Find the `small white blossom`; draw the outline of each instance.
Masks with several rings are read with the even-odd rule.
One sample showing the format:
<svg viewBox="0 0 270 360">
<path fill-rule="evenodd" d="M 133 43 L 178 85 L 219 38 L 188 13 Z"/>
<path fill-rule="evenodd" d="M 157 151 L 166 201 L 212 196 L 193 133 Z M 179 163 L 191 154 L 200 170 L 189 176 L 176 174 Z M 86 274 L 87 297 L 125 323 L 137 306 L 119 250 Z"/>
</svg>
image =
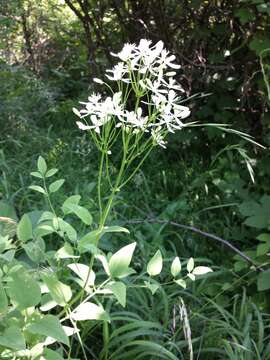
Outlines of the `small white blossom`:
<svg viewBox="0 0 270 360">
<path fill-rule="evenodd" d="M 159 127 L 157 128 L 152 130 L 151 133 L 152 138 L 155 145 L 158 145 L 164 148 L 166 148 L 166 142 L 165 142 L 163 137 L 161 133 L 161 127 Z"/>
<path fill-rule="evenodd" d="M 93 78 L 93 81 L 96 83 L 100 84 L 104 84 L 104 81 L 98 78 Z"/>
<path fill-rule="evenodd" d="M 139 107 L 136 112 L 132 111 L 131 112 L 127 111 L 126 111 L 125 115 L 126 119 L 126 124 L 139 129 L 145 129 L 147 124 L 148 118 L 148 116 L 144 117 L 142 115 L 142 109 Z M 146 129 L 145 131 L 147 131 Z"/>
<path fill-rule="evenodd" d="M 128 73 L 127 66 L 123 63 L 121 62 L 114 66 L 115 67 L 111 70 L 107 70 L 105 71 L 112 74 L 112 76 L 108 75 L 105 76 L 110 80 L 115 81 L 121 81 L 119 80 L 125 81 L 129 81 L 129 79 L 128 78 L 124 78 L 124 75 Z"/>
<path fill-rule="evenodd" d="M 173 62 L 176 58 L 175 55 L 169 55 L 169 52 L 165 49 L 163 50 L 162 50 L 159 62 L 160 62 L 161 65 L 163 65 L 163 67 L 169 67 L 175 69 L 180 69 L 181 66 L 173 63 Z"/>
<path fill-rule="evenodd" d="M 126 62 L 128 60 L 132 58 L 132 54 L 136 47 L 135 44 L 131 44 L 127 43 L 128 44 L 125 44 L 123 48 L 118 54 L 112 53 L 113 56 L 119 57 L 122 61 Z"/>
<path fill-rule="evenodd" d="M 76 123 L 79 129 L 84 131 L 89 130 L 91 130 L 92 127 L 90 126 L 88 126 L 79 121 L 76 122 Z"/>
</svg>

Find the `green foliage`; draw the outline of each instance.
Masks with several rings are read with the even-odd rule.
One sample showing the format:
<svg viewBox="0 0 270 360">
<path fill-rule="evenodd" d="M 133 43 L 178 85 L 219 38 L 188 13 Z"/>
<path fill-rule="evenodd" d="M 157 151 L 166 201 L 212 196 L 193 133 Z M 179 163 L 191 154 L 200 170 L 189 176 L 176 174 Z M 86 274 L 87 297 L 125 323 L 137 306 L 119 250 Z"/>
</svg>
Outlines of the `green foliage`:
<svg viewBox="0 0 270 360">
<path fill-rule="evenodd" d="M 230 359 L 236 360 L 269 359 L 269 254 L 270 250 L 269 195 L 270 158 L 268 150 L 243 149 L 243 142 L 234 135 L 209 127 L 188 130 L 171 137 L 166 151 L 156 151 L 126 189 L 115 193 L 115 203 L 102 229 L 98 227 L 97 184 L 98 169 L 96 149 L 87 134 L 81 135 L 74 127 L 75 119 L 70 110 L 79 99 L 87 98 L 90 91 L 101 91 L 91 80 L 95 75 L 104 78 L 104 70 L 112 60 L 110 49 L 119 49 L 124 42 L 136 43 L 142 37 L 164 41 L 183 67 L 176 76 L 190 96 L 199 94 L 188 101 L 193 110 L 192 121 L 227 123 L 242 131 L 255 135 L 257 141 L 269 146 L 269 82 L 270 74 L 269 59 L 270 37 L 269 28 L 270 6 L 266 0 L 232 2 L 172 1 L 158 5 L 155 1 L 83 1 L 87 7 L 81 8 L 78 1 L 13 1 L 3 2 L 0 21 L 0 73 L 1 83 L 0 128 L 0 357 L 7 359 L 140 359 L 186 359 L 197 358 L 213 360 Z M 154 223 L 155 218 L 194 226 L 226 239 L 250 257 L 258 269 L 214 240 L 169 224 Z M 120 150 L 116 145 L 110 170 L 113 177 L 117 172 Z M 29 171 L 38 157 L 37 169 L 31 173 L 34 184 L 30 186 Z M 102 185 L 104 206 L 111 185 Z M 210 274 L 208 266 L 220 264 L 219 268 Z M 251 184 L 245 166 L 255 181 Z M 68 4 L 72 3 L 77 11 L 77 15 Z M 93 270 L 90 260 L 94 255 Z"/>
</svg>

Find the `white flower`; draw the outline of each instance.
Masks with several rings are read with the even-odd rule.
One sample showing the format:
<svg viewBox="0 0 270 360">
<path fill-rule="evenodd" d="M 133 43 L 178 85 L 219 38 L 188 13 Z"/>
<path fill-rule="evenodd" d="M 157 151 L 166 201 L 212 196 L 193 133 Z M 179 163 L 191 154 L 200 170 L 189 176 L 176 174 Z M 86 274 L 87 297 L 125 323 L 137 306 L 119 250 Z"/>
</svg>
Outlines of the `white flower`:
<svg viewBox="0 0 270 360">
<path fill-rule="evenodd" d="M 151 91 L 155 94 L 163 93 L 167 93 L 167 90 L 165 89 L 160 89 L 161 85 L 160 81 L 156 80 L 153 82 L 149 79 L 147 78 L 145 82 L 145 87 Z"/>
<path fill-rule="evenodd" d="M 72 109 L 74 114 L 80 117 L 81 117 L 81 115 L 80 111 L 75 108 Z"/>
<path fill-rule="evenodd" d="M 176 92 L 173 90 L 169 90 L 168 95 L 168 96 L 167 100 L 168 104 L 173 105 L 177 102 L 178 98 L 176 95 Z"/>
<path fill-rule="evenodd" d="M 155 93 L 157 94 L 151 96 L 151 99 L 153 103 L 158 110 L 162 112 L 164 111 L 164 107 L 166 103 L 166 97 L 163 95 L 159 93 Z"/>
<path fill-rule="evenodd" d="M 150 54 L 148 53 L 152 50 L 150 50 L 150 46 L 152 42 L 151 40 L 141 39 L 137 48 L 139 53 L 142 55 Z"/>
<path fill-rule="evenodd" d="M 159 61 L 162 66 L 163 64 L 163 67 L 169 67 L 174 69 L 178 69 L 182 66 L 172 63 L 176 58 L 175 55 L 169 55 L 169 52 L 165 49 L 163 49 L 161 53 L 160 59 Z"/>
<path fill-rule="evenodd" d="M 118 57 L 123 61 L 125 62 L 133 57 L 133 54 L 132 54 L 136 47 L 135 44 L 126 43 L 123 48 L 118 54 L 112 53 L 110 53 L 114 56 Z"/>
<path fill-rule="evenodd" d="M 139 129 L 145 129 L 148 120 L 148 116 L 144 117 L 142 115 L 142 109 L 139 107 L 137 110 L 137 112 L 131 111 L 132 112 L 126 111 L 125 116 L 127 125 L 130 125 Z M 146 132 L 148 131 L 146 130 L 145 130 Z"/>
<path fill-rule="evenodd" d="M 168 132 L 174 133 L 176 128 L 175 127 L 174 121 L 175 119 L 173 114 L 169 112 L 168 113 L 164 113 L 159 119 L 160 119 L 159 125 L 163 127 L 165 125 L 167 129 Z"/>
<path fill-rule="evenodd" d="M 177 83 L 175 79 L 171 77 L 169 77 L 169 81 L 167 83 L 163 78 L 162 81 L 163 85 L 169 89 L 172 89 L 177 90 L 183 92 L 184 92 L 184 91 L 181 85 Z"/>
<path fill-rule="evenodd" d="M 190 114 L 190 109 L 188 107 L 179 105 L 175 105 L 174 107 L 174 111 L 175 117 L 183 119 L 188 117 Z"/>
<path fill-rule="evenodd" d="M 128 81 L 129 83 L 129 79 L 128 78 L 124 78 L 124 76 L 128 71 L 126 65 L 122 62 L 121 62 L 114 66 L 115 67 L 111 70 L 105 70 L 107 71 L 105 72 L 112 73 L 112 76 L 106 75 L 106 77 L 110 80 L 115 81 L 119 81 L 121 80 L 126 82 Z"/>
<path fill-rule="evenodd" d="M 76 122 L 76 123 L 79 129 L 84 131 L 89 130 L 91 130 L 92 127 L 90 126 L 88 126 L 79 121 Z"/>
<path fill-rule="evenodd" d="M 158 145 L 164 148 L 166 148 L 166 142 L 165 142 L 163 137 L 161 133 L 161 127 L 158 127 L 154 129 L 151 132 L 151 134 L 154 144 Z"/>
</svg>

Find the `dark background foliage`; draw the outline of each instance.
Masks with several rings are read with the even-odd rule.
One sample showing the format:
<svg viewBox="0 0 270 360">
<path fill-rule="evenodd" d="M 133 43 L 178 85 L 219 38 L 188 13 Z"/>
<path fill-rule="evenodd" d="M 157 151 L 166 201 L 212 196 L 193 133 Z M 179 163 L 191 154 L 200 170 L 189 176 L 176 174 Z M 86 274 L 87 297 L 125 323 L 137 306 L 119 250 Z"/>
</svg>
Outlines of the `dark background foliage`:
<svg viewBox="0 0 270 360">
<path fill-rule="evenodd" d="M 269 312 L 269 302 L 270 274 L 268 269 L 270 245 L 269 227 L 270 223 L 270 160 L 268 148 L 270 141 L 270 83 L 270 3 L 265 0 L 182 0 L 9 0 L 0 0 L 0 198 L 12 204 L 19 215 L 27 209 L 38 206 L 38 200 L 26 189 L 30 183 L 29 174 L 38 155 L 42 154 L 50 165 L 59 167 L 66 178 L 66 191 L 71 192 L 75 188 L 83 194 L 85 201 L 92 196 L 96 167 L 96 153 L 88 139 L 77 130 L 71 108 L 97 88 L 92 80 L 95 76 L 103 78 L 107 67 L 111 67 L 116 59 L 110 53 L 119 51 L 125 42 L 137 43 L 140 39 L 163 40 L 167 48 L 174 53 L 182 67 L 177 77 L 190 98 L 187 103 L 192 109 L 191 122 L 229 124 L 235 129 L 248 133 L 265 146 L 265 150 L 244 142 L 237 137 L 209 127 L 185 131 L 171 137 L 166 151 L 160 150 L 153 154 L 148 163 L 120 199 L 115 211 L 118 219 L 122 216 L 126 219 L 152 217 L 173 220 L 198 227 L 220 236 L 238 247 L 264 271 L 250 271 L 252 267 L 231 251 L 212 240 L 187 232 L 180 233 L 172 227 L 164 233 L 159 224 L 138 225 L 133 235 L 149 244 L 166 247 L 166 241 L 174 242 L 175 249 L 185 256 L 205 256 L 215 263 L 230 269 L 230 273 L 217 281 L 197 290 L 200 295 L 215 296 L 225 289 L 229 291 L 218 298 L 224 306 L 229 304 L 230 297 L 241 294 L 242 287 L 262 311 Z M 253 184 L 246 168 L 247 164 L 254 166 L 255 180 Z M 232 278 L 243 279 L 235 285 L 229 286 Z M 263 232 L 267 237 L 259 237 Z"/>
</svg>

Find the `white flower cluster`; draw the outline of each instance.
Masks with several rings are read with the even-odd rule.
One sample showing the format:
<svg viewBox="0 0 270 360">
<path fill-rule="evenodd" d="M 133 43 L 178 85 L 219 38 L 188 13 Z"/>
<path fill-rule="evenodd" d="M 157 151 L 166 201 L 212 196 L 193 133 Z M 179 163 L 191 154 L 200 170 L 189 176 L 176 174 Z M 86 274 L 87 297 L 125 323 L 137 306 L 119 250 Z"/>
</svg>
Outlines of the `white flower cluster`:
<svg viewBox="0 0 270 360">
<path fill-rule="evenodd" d="M 142 39 L 137 47 L 135 44 L 125 44 L 122 50 L 118 54 L 111 54 L 121 60 L 112 70 L 106 70 L 106 77 L 111 81 L 117 81 L 120 91 L 115 93 L 112 97 L 108 97 L 104 99 L 98 94 L 93 94 L 88 98 L 88 102 L 82 103 L 86 107 L 81 110 L 73 109 L 74 113 L 82 119 L 90 118 L 90 124 L 79 121 L 76 123 L 81 130 L 94 130 L 97 134 L 101 134 L 101 128 L 111 120 L 115 122 L 116 127 L 120 127 L 131 130 L 132 133 L 145 132 L 149 133 L 155 143 L 165 148 L 165 143 L 164 139 L 167 133 L 182 129 L 184 125 L 181 120 L 189 116 L 190 112 L 189 108 L 184 106 L 180 105 L 181 99 L 177 94 L 177 91 L 183 93 L 183 88 L 174 80 L 175 70 L 181 67 L 174 63 L 175 57 L 166 50 L 162 41 L 154 45 L 148 40 Z M 135 94 L 136 105 L 134 109 L 130 111 L 126 108 L 127 98 L 127 94 L 130 95 L 132 89 Z M 94 81 L 100 84 L 105 84 L 101 79 L 94 79 Z"/>
</svg>

